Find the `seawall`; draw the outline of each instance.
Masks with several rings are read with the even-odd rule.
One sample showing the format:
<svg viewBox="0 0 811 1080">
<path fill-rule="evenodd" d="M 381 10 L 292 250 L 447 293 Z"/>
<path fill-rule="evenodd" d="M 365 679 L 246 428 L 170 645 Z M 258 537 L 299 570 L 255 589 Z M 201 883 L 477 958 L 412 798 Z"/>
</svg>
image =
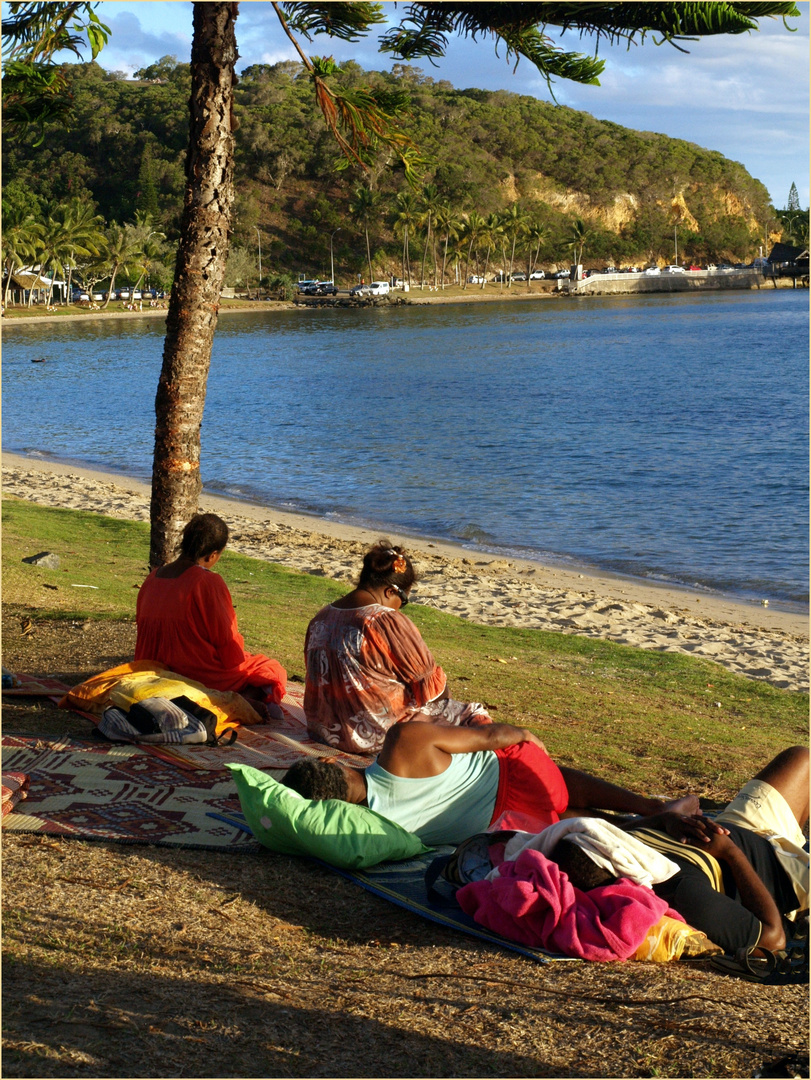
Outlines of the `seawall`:
<svg viewBox="0 0 811 1080">
<path fill-rule="evenodd" d="M 597 274 L 576 282 L 566 282 L 564 288 L 571 295 L 585 296 L 590 295 L 608 295 L 638 293 L 655 293 L 701 291 L 727 289 L 755 289 L 781 287 L 791 287 L 791 278 L 783 281 L 764 276 L 760 271 L 747 269 L 728 271 L 696 271 L 672 274 Z"/>
</svg>

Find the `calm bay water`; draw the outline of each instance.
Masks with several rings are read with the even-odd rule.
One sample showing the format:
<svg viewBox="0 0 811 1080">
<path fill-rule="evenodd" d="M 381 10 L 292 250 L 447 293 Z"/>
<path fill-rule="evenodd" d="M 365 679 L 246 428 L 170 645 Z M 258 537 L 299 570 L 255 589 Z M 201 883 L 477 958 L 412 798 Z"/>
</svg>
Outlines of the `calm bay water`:
<svg viewBox="0 0 811 1080">
<path fill-rule="evenodd" d="M 758 292 L 391 308 L 223 314 L 215 343 L 202 436 L 204 484 L 213 492 L 379 527 L 459 540 L 494 551 L 587 564 L 625 574 L 795 604 L 808 603 L 808 293 Z M 150 474 L 154 399 L 163 348 L 162 319 L 5 326 L 3 346 L 3 449 L 71 460 L 147 478 Z"/>
</svg>

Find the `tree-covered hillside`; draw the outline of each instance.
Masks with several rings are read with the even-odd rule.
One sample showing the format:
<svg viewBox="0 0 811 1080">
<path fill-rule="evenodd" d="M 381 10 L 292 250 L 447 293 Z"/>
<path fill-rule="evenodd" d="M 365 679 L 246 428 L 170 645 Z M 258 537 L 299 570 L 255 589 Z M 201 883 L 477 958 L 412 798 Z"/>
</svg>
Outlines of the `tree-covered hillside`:
<svg viewBox="0 0 811 1080">
<path fill-rule="evenodd" d="M 322 119 L 301 64 L 255 65 L 242 71 L 237 94 L 236 215 L 229 275 L 231 284 L 256 284 L 258 246 L 261 241 L 263 275 L 321 276 L 329 272 L 332 237 L 336 277 L 407 275 L 419 281 L 449 280 L 455 263 L 464 277 L 481 270 L 568 263 L 579 229 L 587 264 L 672 261 L 675 228 L 681 255 L 695 261 L 748 260 L 779 226 L 766 189 L 739 164 L 695 145 L 648 132 L 636 132 L 571 109 L 504 91 L 458 90 L 403 64 L 390 73 L 368 72 L 351 63 L 343 65 L 343 84 L 369 84 L 407 91 L 410 101 L 404 126 L 427 162 L 422 184 L 411 190 L 389 152 L 383 149 L 368 172 L 346 162 Z M 71 126 L 50 126 L 41 145 L 6 139 L 3 152 L 4 197 L 17 215 L 43 221 L 63 204 L 88 202 L 107 227 L 139 221 L 144 235 L 165 236 L 165 264 L 171 269 L 171 249 L 178 230 L 183 192 L 190 68 L 168 56 L 129 81 L 92 63 L 67 66 L 74 103 Z"/>
</svg>

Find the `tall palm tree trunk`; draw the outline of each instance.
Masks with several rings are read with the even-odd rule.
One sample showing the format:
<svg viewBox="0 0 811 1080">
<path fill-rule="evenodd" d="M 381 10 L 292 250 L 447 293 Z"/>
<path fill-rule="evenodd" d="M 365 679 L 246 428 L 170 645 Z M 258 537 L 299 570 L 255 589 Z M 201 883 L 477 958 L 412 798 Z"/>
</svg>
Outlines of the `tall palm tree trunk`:
<svg viewBox="0 0 811 1080">
<path fill-rule="evenodd" d="M 485 288 L 490 255 L 491 250 L 488 246 L 486 254 L 486 258 L 484 270 L 482 276 L 482 281 L 480 287 L 481 291 Z"/>
<path fill-rule="evenodd" d="M 373 280 L 372 262 L 371 260 L 368 225 L 364 224 L 367 255 L 367 262 L 369 273 L 369 283 Z"/>
<path fill-rule="evenodd" d="M 424 290 L 425 280 L 425 262 L 427 255 L 428 247 L 431 237 L 431 223 L 429 218 L 428 222 L 425 246 L 423 252 L 421 268 L 421 279 L 420 288 Z"/>
<path fill-rule="evenodd" d="M 233 112 L 234 66 L 238 57 L 235 34 L 237 3 L 195 2 L 193 18 L 189 147 L 186 165 L 186 188 L 174 284 L 169 304 L 163 362 L 156 398 L 156 432 L 152 481 L 150 566 L 161 566 L 174 556 L 182 529 L 198 508 L 200 490 L 200 434 L 211 353 L 227 259 L 233 202 L 234 122 Z"/>
</svg>

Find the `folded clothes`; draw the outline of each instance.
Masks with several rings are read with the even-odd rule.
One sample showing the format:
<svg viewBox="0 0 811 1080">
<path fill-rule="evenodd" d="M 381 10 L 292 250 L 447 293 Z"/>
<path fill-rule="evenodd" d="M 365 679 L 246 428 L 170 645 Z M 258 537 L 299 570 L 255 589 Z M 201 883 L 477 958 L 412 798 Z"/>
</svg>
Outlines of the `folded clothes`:
<svg viewBox="0 0 811 1080">
<path fill-rule="evenodd" d="M 581 847 L 595 863 L 616 877 L 625 878 L 639 885 L 648 887 L 669 879 L 679 870 L 678 864 L 613 824 L 599 818 L 577 817 L 559 821 L 533 836 L 521 833 L 508 842 L 505 852 L 505 859 L 514 860 L 524 850 L 535 849 L 550 857 L 558 841 L 565 838 Z"/>
<path fill-rule="evenodd" d="M 18 803 L 27 797 L 29 784 L 29 777 L 25 772 L 2 772 L 2 818 L 13 810 Z"/>
<path fill-rule="evenodd" d="M 262 719 L 245 698 L 233 691 L 217 691 L 162 668 L 155 661 L 143 660 L 123 664 L 103 672 L 72 688 L 60 702 L 61 707 L 78 709 L 100 717 L 110 705 L 127 711 L 135 704 L 147 698 L 162 697 L 173 699 L 184 695 L 197 704 L 213 712 L 217 719 L 217 736 L 234 723 L 249 725 L 259 724 Z"/>
</svg>

